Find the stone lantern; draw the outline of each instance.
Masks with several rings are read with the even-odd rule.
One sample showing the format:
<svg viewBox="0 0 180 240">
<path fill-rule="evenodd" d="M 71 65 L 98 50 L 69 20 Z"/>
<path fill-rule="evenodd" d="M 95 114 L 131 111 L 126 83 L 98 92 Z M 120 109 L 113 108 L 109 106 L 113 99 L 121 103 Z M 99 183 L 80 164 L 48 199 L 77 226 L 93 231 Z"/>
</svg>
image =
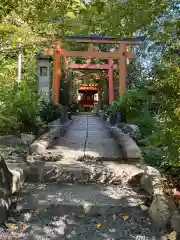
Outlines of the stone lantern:
<svg viewBox="0 0 180 240">
<path fill-rule="evenodd" d="M 37 55 L 37 91 L 40 97 L 46 101 L 47 102 L 51 101 L 51 66 L 50 57 L 48 56 L 43 56 L 39 55 L 38 57 Z"/>
</svg>

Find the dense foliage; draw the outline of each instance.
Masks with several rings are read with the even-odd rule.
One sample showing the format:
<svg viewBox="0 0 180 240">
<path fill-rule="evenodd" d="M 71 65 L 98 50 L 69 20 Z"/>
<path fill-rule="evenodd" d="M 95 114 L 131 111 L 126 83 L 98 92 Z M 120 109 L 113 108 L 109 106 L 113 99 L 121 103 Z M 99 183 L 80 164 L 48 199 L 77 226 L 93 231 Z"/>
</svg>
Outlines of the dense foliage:
<svg viewBox="0 0 180 240">
<path fill-rule="evenodd" d="M 34 133 L 36 134 L 39 130 L 43 130 L 44 127 L 50 122 L 55 120 L 61 116 L 61 112 L 62 110 L 61 105 L 55 105 L 52 103 L 47 103 L 43 101 L 37 96 L 36 92 L 31 89 L 25 82 L 21 82 L 20 86 L 14 85 L 10 88 L 4 85 L 3 92 L 1 92 L 0 101 L 1 101 L 0 112 L 0 135 L 9 134 L 17 134 L 23 132 Z"/>
<path fill-rule="evenodd" d="M 145 89 L 140 89 L 136 88 L 136 89 L 129 90 L 125 93 L 123 97 L 122 97 L 117 100 L 111 105 L 109 110 L 115 112 L 121 112 L 125 114 L 128 122 L 132 123 L 133 124 L 138 124 L 140 128 L 142 135 L 145 136 L 148 134 L 151 134 L 155 126 L 154 125 L 152 119 L 152 117 L 149 110 L 150 106 L 149 104 L 151 96 L 149 96 L 148 91 L 148 89 L 144 88 Z"/>
<path fill-rule="evenodd" d="M 39 115 L 43 122 L 48 123 L 53 121 L 57 119 L 61 116 L 62 108 L 62 106 L 60 105 L 56 105 L 51 102 L 47 103 L 48 102 L 41 102 L 41 108 L 39 112 Z"/>
<path fill-rule="evenodd" d="M 179 23 L 177 2 L 175 1 L 169 3 L 169 13 L 160 20 L 155 22 L 153 26 L 160 26 L 153 35 L 149 32 L 149 38 L 153 39 L 152 41 L 148 41 L 147 48 L 137 60 L 136 63 L 132 63 L 128 66 L 129 70 L 128 79 L 128 86 L 129 90 L 121 97 L 110 106 L 109 111 L 118 112 L 125 112 L 129 123 L 137 124 L 139 127 L 142 134 L 142 138 L 141 142 L 147 146 L 143 148 L 143 152 L 146 159 L 150 164 L 170 169 L 180 167 L 180 91 L 179 44 L 178 40 L 179 32 Z"/>
</svg>

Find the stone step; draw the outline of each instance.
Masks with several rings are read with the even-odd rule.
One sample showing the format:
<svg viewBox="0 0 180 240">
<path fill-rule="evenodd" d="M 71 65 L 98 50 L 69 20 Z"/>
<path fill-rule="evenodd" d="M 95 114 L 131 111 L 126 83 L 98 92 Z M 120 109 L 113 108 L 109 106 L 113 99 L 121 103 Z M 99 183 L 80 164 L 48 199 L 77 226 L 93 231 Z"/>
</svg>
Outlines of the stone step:
<svg viewBox="0 0 180 240">
<path fill-rule="evenodd" d="M 50 183 L 54 182 L 59 183 L 71 183 L 88 184 L 92 183 L 101 184 L 107 184 L 120 185 L 126 183 L 135 176 L 141 175 L 143 171 L 142 169 L 138 167 L 136 162 L 119 161 L 117 158 L 116 161 L 106 161 L 103 159 L 98 159 L 90 157 L 82 157 L 76 160 L 71 158 L 61 159 L 61 156 L 53 154 L 47 154 L 45 155 L 38 155 L 34 156 L 26 163 L 7 163 L 9 169 L 13 169 L 20 168 L 24 172 L 25 180 L 26 182 L 33 183 L 37 182 Z"/>
<path fill-rule="evenodd" d="M 142 211 L 139 205 L 141 201 L 143 202 L 145 196 L 139 194 L 131 189 L 125 187 L 92 185 L 64 184 L 26 184 L 20 194 L 16 210 L 12 213 L 16 218 L 16 223 L 23 224 L 28 227 L 27 231 L 20 230 L 19 233 L 13 232 L 13 237 L 20 239 L 31 239 L 35 240 L 44 239 L 90 240 L 98 239 L 99 240 L 109 239 L 114 240 L 120 239 L 124 240 L 143 239 L 152 239 L 156 240 L 167 239 L 159 237 L 162 235 L 157 230 L 148 217 L 147 211 Z"/>
<path fill-rule="evenodd" d="M 106 184 L 108 183 L 116 185 L 122 184 L 121 183 L 124 175 L 125 178 L 126 174 L 127 173 L 122 173 L 121 171 L 117 172 L 118 167 L 115 170 L 115 166 L 112 166 L 112 164 L 103 165 L 103 163 L 102 162 L 91 164 L 85 164 L 82 162 L 74 162 L 69 160 L 69 163 L 66 159 L 66 161 L 53 163 L 52 162 L 48 163 L 45 164 L 42 179 L 43 182 L 55 182 L 64 183 L 62 182 L 71 183 L 77 183 L 84 184 L 91 183 Z"/>
<path fill-rule="evenodd" d="M 110 186 L 94 185 L 96 184 L 89 185 L 67 184 L 60 184 L 50 184 L 26 184 L 20 194 L 18 203 L 17 204 L 17 210 L 20 212 L 33 212 L 38 211 L 41 216 L 58 216 L 63 214 L 86 214 L 90 216 L 96 215 L 98 214 L 102 215 L 107 214 L 115 214 L 120 213 L 124 211 L 128 211 L 129 208 L 133 208 L 138 206 L 138 201 L 146 197 L 143 195 L 139 195 L 129 188 L 125 187 L 114 186 L 108 185 Z"/>
</svg>

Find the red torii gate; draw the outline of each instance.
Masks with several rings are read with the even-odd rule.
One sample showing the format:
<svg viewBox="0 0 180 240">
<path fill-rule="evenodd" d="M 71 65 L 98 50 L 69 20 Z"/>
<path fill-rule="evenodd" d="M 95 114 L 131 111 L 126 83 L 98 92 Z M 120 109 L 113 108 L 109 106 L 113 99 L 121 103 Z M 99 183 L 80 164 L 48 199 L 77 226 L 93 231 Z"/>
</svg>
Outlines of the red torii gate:
<svg viewBox="0 0 180 240">
<path fill-rule="evenodd" d="M 87 58 L 87 64 L 71 64 L 68 68 L 79 69 L 93 69 L 107 70 L 109 79 L 109 103 L 111 104 L 114 100 L 114 84 L 113 73 L 114 69 L 117 69 L 119 64 L 119 94 L 120 96 L 125 93 L 126 89 L 127 62 L 127 58 L 131 59 L 135 59 L 136 57 L 134 53 L 127 51 L 127 46 L 132 45 L 140 45 L 141 41 L 142 41 L 142 37 L 138 38 L 125 39 L 121 40 L 117 40 L 110 38 L 102 38 L 94 40 L 90 38 L 79 37 L 70 37 L 65 39 L 65 41 L 70 41 L 82 43 L 88 43 L 89 45 L 88 51 L 68 51 L 61 49 L 61 44 L 60 40 L 57 40 L 54 52 L 48 52 L 48 55 L 54 56 L 54 62 L 53 81 L 52 88 L 53 98 L 53 102 L 58 104 L 60 97 L 60 87 L 61 65 L 61 56 L 75 58 Z M 115 52 L 101 52 L 95 51 L 93 47 L 93 43 L 100 44 L 119 44 L 119 49 Z M 108 64 L 91 64 L 91 59 L 108 59 Z M 118 59 L 118 65 L 114 65 L 114 59 Z"/>
<path fill-rule="evenodd" d="M 107 64 L 91 64 L 91 59 L 87 59 L 87 64 L 70 64 L 68 67 L 68 68 L 73 69 L 85 69 L 100 70 L 104 70 L 108 71 L 108 75 L 109 91 L 109 104 L 113 104 L 111 103 L 115 100 L 114 89 L 114 74 L 113 70 L 118 68 L 118 65 L 113 63 L 113 60 L 111 59 L 108 60 L 109 63 Z"/>
</svg>

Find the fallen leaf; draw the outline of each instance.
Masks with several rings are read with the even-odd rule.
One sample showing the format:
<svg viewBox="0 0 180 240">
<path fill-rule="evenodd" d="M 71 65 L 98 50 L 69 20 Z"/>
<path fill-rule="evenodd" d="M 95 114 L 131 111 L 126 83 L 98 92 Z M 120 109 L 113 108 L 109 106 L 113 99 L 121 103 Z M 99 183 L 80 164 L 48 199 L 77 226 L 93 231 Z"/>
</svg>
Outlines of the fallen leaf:
<svg viewBox="0 0 180 240">
<path fill-rule="evenodd" d="M 96 229 L 97 228 L 99 229 L 104 228 L 104 224 L 100 223 L 97 223 L 96 225 Z"/>
<path fill-rule="evenodd" d="M 148 208 L 147 206 L 142 204 L 143 205 L 140 205 L 141 210 L 145 211 L 149 209 Z"/>
<path fill-rule="evenodd" d="M 142 204 L 142 201 L 138 199 L 137 198 L 136 202 L 138 205 Z"/>
<path fill-rule="evenodd" d="M 170 240 L 176 240 L 177 235 L 176 231 L 172 231 L 171 233 L 167 235 L 167 239 Z"/>
<path fill-rule="evenodd" d="M 123 220 L 125 221 L 129 219 L 129 216 L 123 216 Z"/>
<path fill-rule="evenodd" d="M 13 223 L 7 223 L 5 224 L 7 228 L 13 230 L 17 230 L 18 229 L 18 225 Z"/>
</svg>

